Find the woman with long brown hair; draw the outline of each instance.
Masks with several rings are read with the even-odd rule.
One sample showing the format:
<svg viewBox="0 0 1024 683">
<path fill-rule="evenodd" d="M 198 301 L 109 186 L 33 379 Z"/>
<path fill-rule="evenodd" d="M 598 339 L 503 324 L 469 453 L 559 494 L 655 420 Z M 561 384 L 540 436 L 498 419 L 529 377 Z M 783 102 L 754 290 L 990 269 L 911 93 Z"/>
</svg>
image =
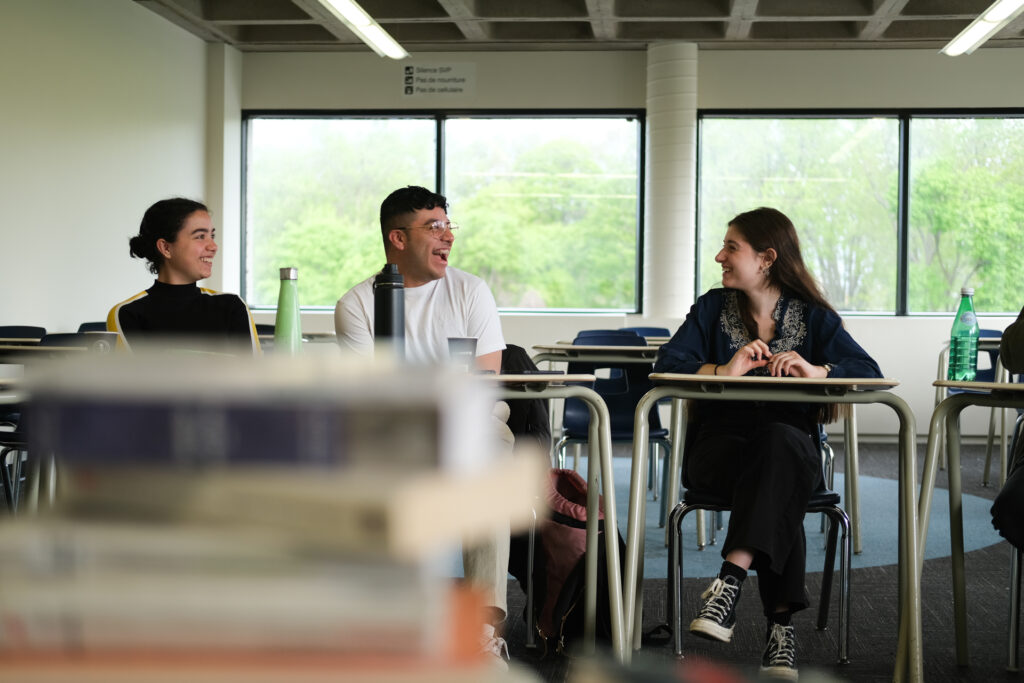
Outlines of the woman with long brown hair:
<svg viewBox="0 0 1024 683">
<path fill-rule="evenodd" d="M 821 483 L 818 424 L 835 418 L 835 407 L 804 404 L 736 402 L 710 404 L 692 403 L 684 479 L 687 485 L 728 497 L 733 504 L 722 554 L 724 561 L 719 575 L 702 595 L 703 605 L 689 630 L 700 637 L 729 642 L 735 621 L 735 606 L 748 570 L 757 571 L 759 592 L 768 622 L 767 641 L 761 664 L 761 675 L 797 679 L 795 634 L 790 617 L 809 605 L 804 585 L 806 547 L 802 524 L 808 499 Z M 737 215 L 729 224 L 722 247 L 715 259 L 722 267 L 722 286 L 700 296 L 677 332 L 661 349 L 654 371 L 725 375 L 754 375 L 808 377 L 881 377 L 881 371 L 873 359 L 851 338 L 804 265 L 795 228 L 789 218 L 776 209 L 763 207 Z"/>
</svg>

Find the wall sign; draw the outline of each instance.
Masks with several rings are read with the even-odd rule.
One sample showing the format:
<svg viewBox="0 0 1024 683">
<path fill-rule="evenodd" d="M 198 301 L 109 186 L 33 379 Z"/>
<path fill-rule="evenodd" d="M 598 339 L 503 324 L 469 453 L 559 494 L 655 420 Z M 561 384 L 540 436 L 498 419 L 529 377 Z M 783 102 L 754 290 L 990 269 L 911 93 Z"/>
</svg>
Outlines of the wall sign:
<svg viewBox="0 0 1024 683">
<path fill-rule="evenodd" d="M 447 64 L 435 64 L 403 65 L 403 95 L 408 96 L 463 96 L 475 94 L 475 77 L 476 65 L 471 63 L 451 63 Z"/>
</svg>

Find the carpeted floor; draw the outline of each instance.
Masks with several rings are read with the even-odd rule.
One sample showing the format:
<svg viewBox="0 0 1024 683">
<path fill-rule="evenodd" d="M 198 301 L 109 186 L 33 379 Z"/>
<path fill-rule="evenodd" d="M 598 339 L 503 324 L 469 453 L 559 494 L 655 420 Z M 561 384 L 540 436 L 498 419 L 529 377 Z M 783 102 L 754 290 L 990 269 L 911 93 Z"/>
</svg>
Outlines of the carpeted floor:
<svg viewBox="0 0 1024 683">
<path fill-rule="evenodd" d="M 950 558 L 940 557 L 925 560 L 922 582 L 925 679 L 929 682 L 1020 680 L 1021 674 L 1006 672 L 1009 546 L 1001 541 L 969 552 L 966 557 L 970 667 L 956 667 L 953 638 Z M 810 680 L 812 671 L 821 674 L 823 680 L 864 681 L 888 681 L 892 678 L 896 644 L 897 614 L 896 566 L 892 564 L 854 568 L 852 575 L 850 664 L 836 665 L 836 622 L 837 597 L 833 591 L 830 630 L 819 632 L 814 627 L 814 613 L 820 588 L 820 572 L 812 573 L 817 563 L 808 565 L 808 591 L 812 598 L 812 608 L 796 616 L 798 652 L 802 680 Z M 764 621 L 754 585 L 746 586 L 738 607 L 737 626 L 731 644 L 714 643 L 685 635 L 686 665 L 703 656 L 743 677 L 755 679 L 764 639 Z M 554 654 L 542 659 L 525 647 L 525 626 L 520 618 L 511 618 L 505 633 L 513 658 L 536 672 L 543 681 L 580 681 L 584 677 L 573 675 L 569 659 Z M 677 665 L 670 644 L 647 644 L 634 658 L 633 676 L 609 680 L 694 680 L 672 672 Z M 896 479 L 895 446 L 861 444 L 860 453 L 861 475 L 889 479 Z M 982 446 L 963 447 L 963 493 L 991 500 L 997 491 L 981 486 L 984 452 Z M 666 583 L 664 578 L 645 579 L 645 631 L 667 620 Z M 687 579 L 684 584 L 684 615 L 694 614 L 707 579 Z M 517 582 L 509 582 L 509 613 L 519 617 L 525 600 Z M 987 508 L 975 504 L 973 511 L 975 529 L 985 529 Z M 865 533 L 864 547 L 882 542 Z M 837 471 L 842 471 L 842 448 L 837 449 Z M 945 472 L 939 472 L 937 487 L 945 487 Z M 866 507 L 864 516 L 874 512 Z"/>
</svg>

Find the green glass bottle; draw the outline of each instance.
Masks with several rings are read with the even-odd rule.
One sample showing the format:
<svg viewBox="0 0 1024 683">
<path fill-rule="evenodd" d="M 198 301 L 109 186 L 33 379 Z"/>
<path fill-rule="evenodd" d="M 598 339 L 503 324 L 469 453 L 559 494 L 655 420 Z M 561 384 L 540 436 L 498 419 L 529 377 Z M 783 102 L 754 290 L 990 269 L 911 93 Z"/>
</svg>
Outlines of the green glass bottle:
<svg viewBox="0 0 1024 683">
<path fill-rule="evenodd" d="M 948 379 L 954 381 L 974 381 L 977 373 L 977 347 L 979 335 L 979 328 L 972 298 L 974 292 L 973 288 L 964 287 L 961 291 L 961 301 L 951 331 L 948 364 Z"/>
<path fill-rule="evenodd" d="M 300 312 L 297 289 L 297 268 L 292 267 L 280 268 L 280 286 L 274 333 L 274 351 L 280 353 L 297 354 L 301 349 L 302 342 Z"/>
</svg>

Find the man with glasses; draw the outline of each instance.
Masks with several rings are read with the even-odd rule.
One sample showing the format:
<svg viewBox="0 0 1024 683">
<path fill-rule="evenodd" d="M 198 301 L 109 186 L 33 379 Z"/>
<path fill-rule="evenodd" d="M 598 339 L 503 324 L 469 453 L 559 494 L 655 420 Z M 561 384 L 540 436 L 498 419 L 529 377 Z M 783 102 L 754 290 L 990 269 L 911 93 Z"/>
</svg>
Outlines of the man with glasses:
<svg viewBox="0 0 1024 683">
<path fill-rule="evenodd" d="M 476 369 L 499 372 L 505 346 L 495 300 L 486 283 L 480 278 L 449 266 L 448 261 L 458 226 L 447 219 L 447 198 L 422 187 L 410 186 L 393 191 L 381 205 L 380 220 L 387 264 L 395 264 L 404 279 L 405 319 L 405 357 L 413 363 L 440 364 L 449 359 L 448 337 L 476 338 Z M 508 577 L 509 535 L 507 527 L 495 533 L 494 541 L 463 549 L 464 571 L 468 582 L 483 593 L 491 615 L 491 623 L 485 626 L 482 642 L 483 650 L 493 656 L 497 665 L 503 666 L 507 651 L 506 644 L 494 629 L 505 620 Z M 335 327 L 340 346 L 364 355 L 373 353 L 374 319 L 373 275 L 342 295 L 335 308 Z M 500 402 L 495 410 L 494 429 L 501 442 L 509 451 L 514 437 L 505 422 L 508 417 L 508 405 Z"/>
<path fill-rule="evenodd" d="M 476 338 L 476 367 L 481 370 L 499 371 L 502 351 L 505 347 L 496 305 L 492 294 L 483 279 L 447 265 L 458 226 L 447 219 L 447 198 L 422 187 L 410 186 L 393 191 L 380 206 L 380 221 L 387 263 L 395 264 L 404 279 L 406 358 L 415 363 L 438 363 L 448 359 L 448 337 Z M 338 301 L 335 311 L 335 328 L 340 345 L 365 355 L 372 354 L 374 324 L 373 275 L 351 289 Z"/>
</svg>

